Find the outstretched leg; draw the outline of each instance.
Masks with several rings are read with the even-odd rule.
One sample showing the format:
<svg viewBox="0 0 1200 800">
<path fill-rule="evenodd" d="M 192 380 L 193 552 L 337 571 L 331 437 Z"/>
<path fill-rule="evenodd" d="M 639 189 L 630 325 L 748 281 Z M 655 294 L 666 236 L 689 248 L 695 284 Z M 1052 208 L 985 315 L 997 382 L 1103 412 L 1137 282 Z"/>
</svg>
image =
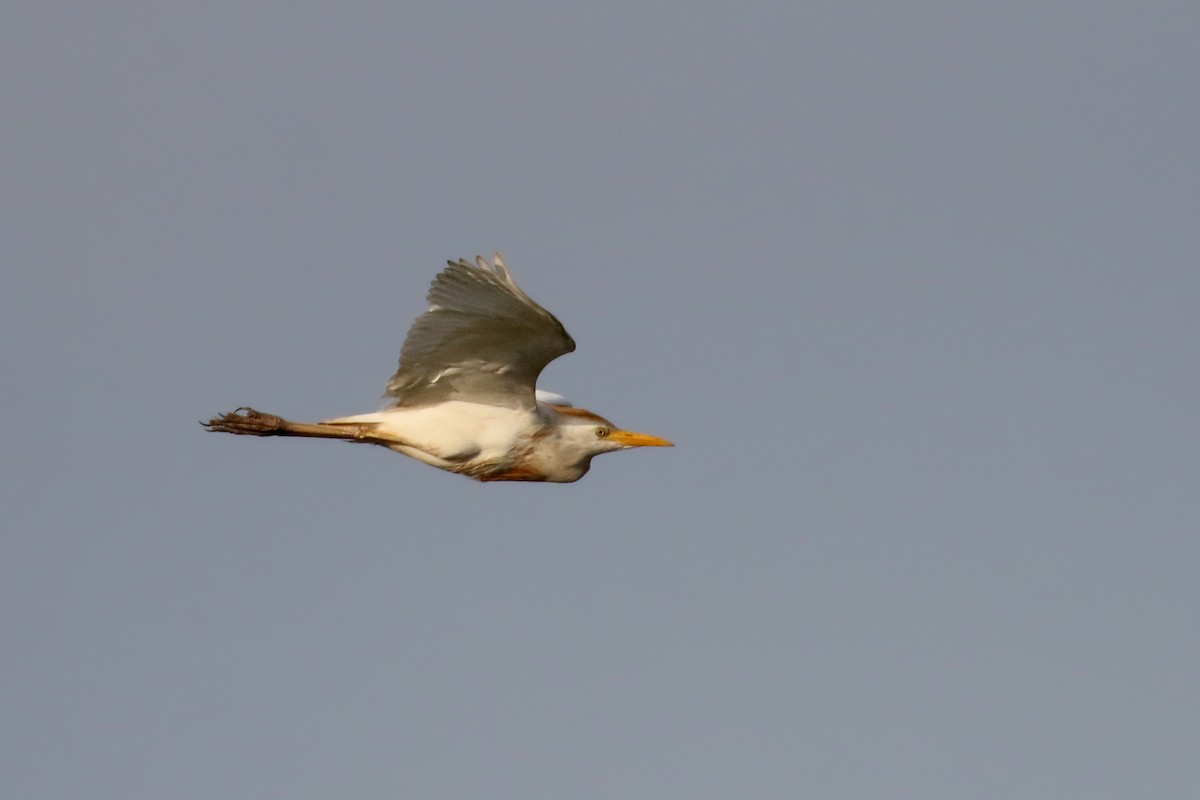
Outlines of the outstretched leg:
<svg viewBox="0 0 1200 800">
<path fill-rule="evenodd" d="M 289 436 L 340 439 L 341 440 L 375 443 L 382 442 L 372 435 L 375 425 L 365 424 L 297 423 L 247 407 L 240 407 L 233 412 L 225 413 L 202 424 L 208 431 L 257 436 Z"/>
</svg>

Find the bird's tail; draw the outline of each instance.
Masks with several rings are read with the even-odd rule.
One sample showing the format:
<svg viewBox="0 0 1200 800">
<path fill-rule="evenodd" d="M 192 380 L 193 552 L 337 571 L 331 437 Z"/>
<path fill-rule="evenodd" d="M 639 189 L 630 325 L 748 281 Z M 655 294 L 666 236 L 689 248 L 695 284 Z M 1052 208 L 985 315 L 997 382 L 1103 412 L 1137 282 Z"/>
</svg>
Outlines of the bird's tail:
<svg viewBox="0 0 1200 800">
<path fill-rule="evenodd" d="M 371 423 L 337 424 L 327 422 L 317 423 L 297 423 L 247 407 L 243 407 L 201 423 L 208 431 L 257 436 L 288 436 L 335 439 L 371 443 L 381 442 L 371 434 L 377 426 Z"/>
</svg>

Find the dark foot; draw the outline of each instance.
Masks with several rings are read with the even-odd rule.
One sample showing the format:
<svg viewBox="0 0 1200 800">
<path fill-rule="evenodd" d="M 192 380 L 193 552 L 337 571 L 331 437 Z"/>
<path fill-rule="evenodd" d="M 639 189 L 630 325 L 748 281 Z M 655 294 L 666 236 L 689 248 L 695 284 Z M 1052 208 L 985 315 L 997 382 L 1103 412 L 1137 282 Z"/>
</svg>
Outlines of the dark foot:
<svg viewBox="0 0 1200 800">
<path fill-rule="evenodd" d="M 285 430 L 286 421 L 277 416 L 263 413 L 248 407 L 240 407 L 233 412 L 225 413 L 202 424 L 208 431 L 247 435 L 269 436 L 281 433 Z"/>
</svg>

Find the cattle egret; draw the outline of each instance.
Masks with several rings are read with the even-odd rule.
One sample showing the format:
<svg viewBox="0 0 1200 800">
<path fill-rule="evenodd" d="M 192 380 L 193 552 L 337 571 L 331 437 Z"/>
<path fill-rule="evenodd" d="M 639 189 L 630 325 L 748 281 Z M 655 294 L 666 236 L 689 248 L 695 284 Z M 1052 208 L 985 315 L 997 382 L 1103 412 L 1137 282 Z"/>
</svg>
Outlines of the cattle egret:
<svg viewBox="0 0 1200 800">
<path fill-rule="evenodd" d="M 663 438 L 622 430 L 597 414 L 573 406 L 560 396 L 536 390 L 536 380 L 548 362 L 575 349 L 575 342 L 558 320 L 520 289 L 497 252 L 491 263 L 479 256 L 473 265 L 465 260 L 450 263 L 433 281 L 428 296 L 429 308 L 411 326 L 401 350 L 398 370 L 386 384 L 387 407 L 377 412 L 330 419 L 315 423 L 297 423 L 244 406 L 203 423 L 207 430 L 244 435 L 314 437 L 380 445 L 435 467 L 483 481 L 575 482 L 587 472 L 594 455 L 642 446 L 673 446 Z"/>
</svg>

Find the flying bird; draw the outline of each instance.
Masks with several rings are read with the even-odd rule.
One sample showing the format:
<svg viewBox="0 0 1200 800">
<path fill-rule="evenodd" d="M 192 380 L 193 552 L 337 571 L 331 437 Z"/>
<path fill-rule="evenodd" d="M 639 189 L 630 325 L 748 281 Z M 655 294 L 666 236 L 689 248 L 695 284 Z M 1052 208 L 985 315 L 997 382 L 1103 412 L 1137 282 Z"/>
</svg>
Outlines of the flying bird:
<svg viewBox="0 0 1200 800">
<path fill-rule="evenodd" d="M 574 482 L 586 474 L 595 455 L 642 446 L 673 446 L 666 439 L 620 429 L 601 416 L 573 406 L 561 396 L 536 390 L 537 379 L 548 362 L 575 350 L 575 342 L 556 317 L 529 297 L 513 279 L 497 252 L 490 263 L 485 259 L 451 261 L 434 279 L 428 294 L 429 309 L 413 323 L 402 347 L 397 371 L 386 384 L 387 405 L 381 411 L 302 424 L 244 407 L 202 423 L 210 431 L 243 435 L 312 437 L 380 445 L 435 467 L 483 481 L 527 481 Z"/>
</svg>

